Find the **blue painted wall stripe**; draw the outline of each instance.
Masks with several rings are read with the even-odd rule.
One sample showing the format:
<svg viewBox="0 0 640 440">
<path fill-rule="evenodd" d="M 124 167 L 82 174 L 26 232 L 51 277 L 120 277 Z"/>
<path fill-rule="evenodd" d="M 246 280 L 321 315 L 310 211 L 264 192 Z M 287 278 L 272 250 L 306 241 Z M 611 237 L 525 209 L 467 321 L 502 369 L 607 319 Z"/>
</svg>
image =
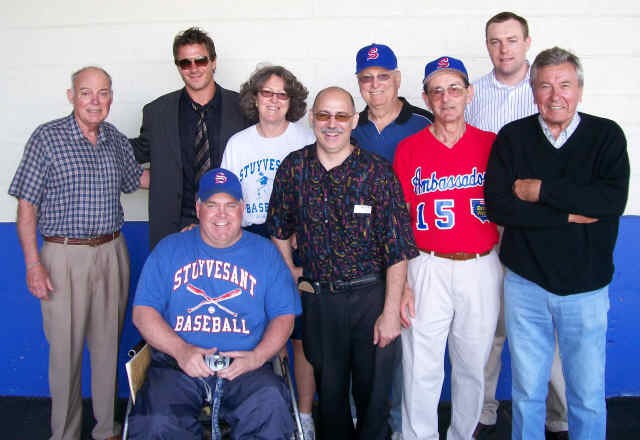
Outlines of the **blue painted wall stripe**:
<svg viewBox="0 0 640 440">
<path fill-rule="evenodd" d="M 25 396 L 49 396 L 47 375 L 48 347 L 42 328 L 39 302 L 28 292 L 25 285 L 23 260 L 15 229 L 15 223 L 0 223 L 0 239 L 3 244 L 0 253 L 4 269 L 0 277 L 0 293 L 1 297 L 0 318 L 4 330 L 0 345 L 0 395 Z M 609 327 L 607 345 L 607 365 L 606 384 L 608 396 L 640 396 L 640 377 L 634 367 L 640 363 L 640 344 L 636 343 L 640 331 L 640 320 L 637 315 L 640 305 L 640 216 L 624 216 L 622 220 L 615 256 L 616 272 L 610 288 L 611 308 L 609 314 Z M 124 365 L 127 349 L 141 338 L 131 322 L 131 303 L 140 271 L 148 252 L 148 226 L 146 222 L 127 222 L 123 229 L 131 257 L 131 286 L 127 314 L 121 343 L 119 376 L 120 396 L 128 395 Z M 497 392 L 499 399 L 510 399 L 510 378 L 508 350 L 505 348 L 503 369 Z M 90 388 L 88 354 L 85 352 L 83 372 L 83 395 L 90 396 Z M 449 381 L 447 376 L 442 398 L 449 400 Z"/>
</svg>

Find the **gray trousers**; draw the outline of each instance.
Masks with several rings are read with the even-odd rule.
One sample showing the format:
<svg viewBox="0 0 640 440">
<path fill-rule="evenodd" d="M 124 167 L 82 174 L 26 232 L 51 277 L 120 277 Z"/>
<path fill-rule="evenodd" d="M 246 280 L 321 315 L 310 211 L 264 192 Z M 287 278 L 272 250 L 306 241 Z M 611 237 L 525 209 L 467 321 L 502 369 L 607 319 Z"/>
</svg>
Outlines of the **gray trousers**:
<svg viewBox="0 0 640 440">
<path fill-rule="evenodd" d="M 96 247 L 80 245 L 68 245 L 45 242 L 41 254 L 41 259 L 52 280 L 53 290 L 49 300 L 41 300 L 44 331 L 49 345 L 49 383 L 52 402 L 51 425 L 53 440 L 79 440 L 81 435 L 82 411 L 81 377 L 83 348 L 86 341 L 90 353 L 93 412 L 97 422 L 92 434 L 95 439 L 103 439 L 119 434 L 120 428 L 114 421 L 118 343 L 126 308 L 129 284 L 129 257 L 123 235 L 112 241 Z"/>
</svg>

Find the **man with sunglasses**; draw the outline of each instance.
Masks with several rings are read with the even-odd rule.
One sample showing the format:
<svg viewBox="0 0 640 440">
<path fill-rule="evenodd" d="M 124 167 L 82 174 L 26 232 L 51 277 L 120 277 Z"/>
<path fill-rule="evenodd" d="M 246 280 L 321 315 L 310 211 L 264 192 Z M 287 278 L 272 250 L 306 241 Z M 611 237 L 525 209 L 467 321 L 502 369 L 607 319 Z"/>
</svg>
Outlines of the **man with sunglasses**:
<svg viewBox="0 0 640 440">
<path fill-rule="evenodd" d="M 479 418 L 483 399 L 483 367 L 488 357 L 497 322 L 502 269 L 494 248 L 498 240 L 497 227 L 488 221 L 483 195 L 485 169 L 495 134 L 479 130 L 465 122 L 464 109 L 473 97 L 473 87 L 469 83 L 466 68 L 460 60 L 444 56 L 426 64 L 423 85 L 425 103 L 434 114 L 434 124 L 400 142 L 394 158 L 394 169 L 400 181 L 410 212 L 415 239 L 421 254 L 409 262 L 407 288 L 403 295 L 401 314 L 405 327 L 402 337 L 404 388 L 403 393 L 402 436 L 408 440 L 438 439 L 438 405 L 444 377 L 444 358 L 447 345 L 452 368 L 451 382 L 452 416 L 447 435 L 448 440 L 467 440 L 471 438 Z"/>
<path fill-rule="evenodd" d="M 530 67 L 526 57 L 531 41 L 528 24 L 526 19 L 512 12 L 500 12 L 489 19 L 485 25 L 486 47 L 494 68 L 488 73 L 473 82 L 475 95 L 473 101 L 465 108 L 467 121 L 478 128 L 496 133 L 506 124 L 515 120 L 535 114 L 537 110 L 529 80 Z M 485 367 L 485 398 L 480 419 L 474 434 L 477 439 L 496 430 L 498 403 L 495 396 L 502 363 L 501 356 L 506 338 L 506 331 L 504 321 L 503 294 L 498 323 L 489 359 Z M 546 418 L 547 438 L 559 440 L 568 439 L 567 413 L 564 378 L 562 372 L 562 365 L 556 345 L 546 403 Z"/>
<path fill-rule="evenodd" d="M 214 77 L 217 64 L 215 46 L 208 34 L 198 28 L 192 27 L 177 35 L 174 40 L 173 51 L 174 60 L 185 87 L 160 97 L 144 107 L 142 125 L 139 137 L 131 140 L 137 160 L 141 163 L 150 162 L 151 180 L 149 200 L 150 245 L 152 249 L 160 239 L 187 226 L 197 222 L 195 210 L 195 195 L 199 178 L 206 170 L 219 167 L 227 139 L 248 125 L 239 106 L 238 94 L 223 88 L 215 82 Z"/>
<path fill-rule="evenodd" d="M 412 105 L 404 98 L 398 96 L 401 80 L 401 73 L 397 68 L 397 59 L 391 48 L 385 45 L 373 43 L 360 49 L 356 56 L 356 75 L 361 95 L 367 105 L 359 114 L 358 124 L 351 134 L 360 147 L 377 154 L 392 162 L 398 143 L 405 138 L 421 130 L 431 123 L 433 116 L 430 112 Z M 389 423 L 392 433 L 392 440 L 401 438 L 402 424 L 401 416 L 402 378 L 401 356 L 398 356 L 398 362 L 394 367 Z"/>
<path fill-rule="evenodd" d="M 389 162 L 352 144 L 350 136 L 358 118 L 351 95 L 343 89 L 332 87 L 319 91 L 309 115 L 317 142 L 287 155 L 276 172 L 266 225 L 291 271 L 300 271 L 294 265 L 288 239 L 296 233 L 303 275 L 299 283 L 303 307 L 303 341 L 305 354 L 313 366 L 319 398 L 318 438 L 323 439 L 384 439 L 388 436 L 387 418 L 392 366 L 398 353 L 397 337 L 400 332 L 399 306 L 406 275 L 407 260 L 417 255 L 401 190 Z M 354 427 L 349 402 L 350 378 L 357 410 L 357 426 Z"/>
</svg>

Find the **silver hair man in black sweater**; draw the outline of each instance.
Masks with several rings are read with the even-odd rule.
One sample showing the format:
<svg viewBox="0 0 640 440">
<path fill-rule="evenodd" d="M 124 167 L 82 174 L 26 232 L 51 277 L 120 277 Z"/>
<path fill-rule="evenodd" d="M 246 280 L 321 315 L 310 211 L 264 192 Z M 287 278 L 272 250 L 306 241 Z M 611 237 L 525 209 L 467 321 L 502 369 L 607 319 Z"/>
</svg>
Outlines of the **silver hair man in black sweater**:
<svg viewBox="0 0 640 440">
<path fill-rule="evenodd" d="M 512 360 L 513 439 L 544 439 L 545 399 L 556 333 L 566 382 L 570 438 L 604 439 L 606 431 L 605 376 L 607 313 L 609 306 L 608 287 L 613 275 L 613 251 L 618 231 L 618 224 L 626 203 L 630 170 L 624 134 L 615 122 L 576 111 L 583 93 L 583 72 L 579 59 L 568 51 L 555 47 L 539 53 L 531 68 L 531 84 L 539 113 L 506 125 L 498 134 L 489 161 L 486 178 L 485 195 L 489 219 L 505 227 L 500 256 L 506 270 L 504 285 L 506 325 Z"/>
</svg>

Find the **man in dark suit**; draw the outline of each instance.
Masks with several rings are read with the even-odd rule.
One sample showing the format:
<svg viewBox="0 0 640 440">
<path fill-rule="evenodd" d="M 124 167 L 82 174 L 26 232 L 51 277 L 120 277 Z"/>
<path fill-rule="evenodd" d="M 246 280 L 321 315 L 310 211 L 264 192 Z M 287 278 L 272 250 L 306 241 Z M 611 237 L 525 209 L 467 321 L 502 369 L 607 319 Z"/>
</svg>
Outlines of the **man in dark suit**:
<svg viewBox="0 0 640 440">
<path fill-rule="evenodd" d="M 131 140 L 136 158 L 141 163 L 149 162 L 151 166 L 151 179 L 149 199 L 150 245 L 152 249 L 161 238 L 197 221 L 195 211 L 195 195 L 200 175 L 208 170 L 219 166 L 227 139 L 248 125 L 238 104 L 238 94 L 223 88 L 214 81 L 216 62 L 215 46 L 211 38 L 202 30 L 192 27 L 177 35 L 173 44 L 173 54 L 176 65 L 186 87 L 162 96 L 144 106 L 142 126 L 139 137 Z"/>
</svg>

